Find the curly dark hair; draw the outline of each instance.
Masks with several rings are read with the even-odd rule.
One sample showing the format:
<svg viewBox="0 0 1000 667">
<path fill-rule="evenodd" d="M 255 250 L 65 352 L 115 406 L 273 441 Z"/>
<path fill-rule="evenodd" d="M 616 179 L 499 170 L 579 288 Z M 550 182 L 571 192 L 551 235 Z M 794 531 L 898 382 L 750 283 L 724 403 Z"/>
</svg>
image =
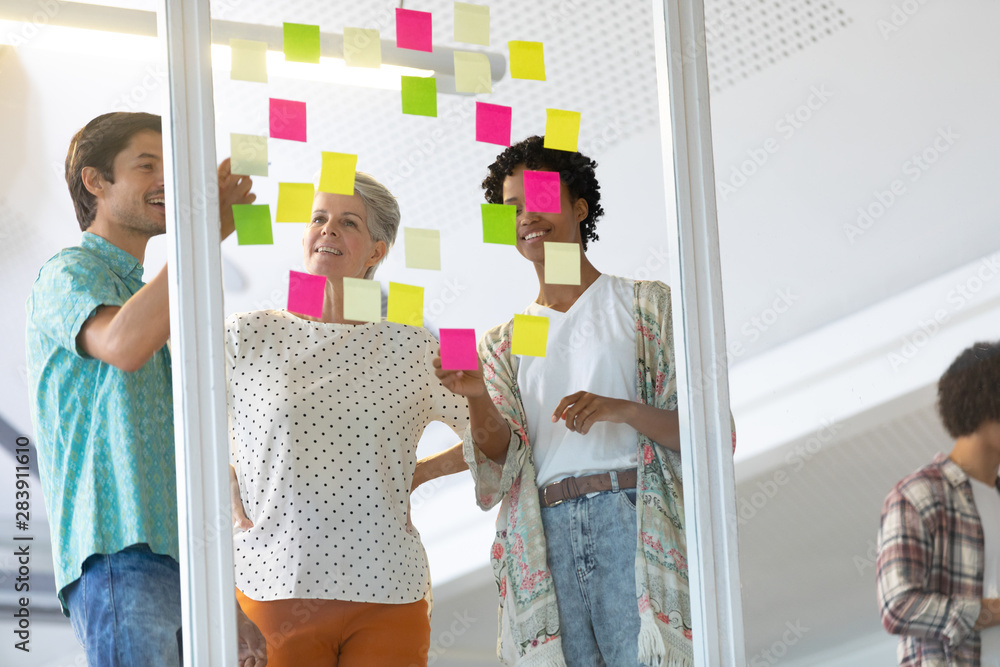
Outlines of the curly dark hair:
<svg viewBox="0 0 1000 667">
<path fill-rule="evenodd" d="M 597 221 L 605 212 L 600 204 L 600 187 L 595 174 L 596 162 L 580 153 L 544 148 L 542 137 L 535 135 L 510 146 L 503 151 L 489 167 L 489 174 L 482 184 L 487 202 L 495 204 L 503 203 L 503 182 L 519 165 L 532 170 L 540 169 L 559 172 L 561 181 L 566 184 L 573 198 L 584 198 L 588 205 L 588 215 L 580 224 L 583 249 L 587 249 L 588 241 L 598 241 L 599 237 L 595 230 Z"/>
<path fill-rule="evenodd" d="M 962 352 L 940 378 L 938 385 L 938 395 L 937 408 L 945 427 L 951 436 L 955 438 L 972 434 L 984 423 L 990 421 L 1000 422 L 1000 341 L 994 342 L 978 342 Z"/>
</svg>

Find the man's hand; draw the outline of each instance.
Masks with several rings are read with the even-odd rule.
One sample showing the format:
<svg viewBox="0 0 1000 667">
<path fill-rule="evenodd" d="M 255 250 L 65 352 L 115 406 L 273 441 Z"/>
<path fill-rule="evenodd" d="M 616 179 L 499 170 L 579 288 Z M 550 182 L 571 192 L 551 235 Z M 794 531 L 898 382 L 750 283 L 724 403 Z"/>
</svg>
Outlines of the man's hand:
<svg viewBox="0 0 1000 667">
<path fill-rule="evenodd" d="M 595 423 L 604 421 L 614 423 L 627 423 L 634 404 L 628 400 L 610 398 L 582 391 L 563 397 L 552 415 L 552 422 L 556 422 L 561 419 L 565 420 L 567 429 L 586 435 Z"/>
<path fill-rule="evenodd" d="M 484 380 L 481 364 L 479 370 L 474 371 L 466 370 L 443 370 L 440 356 L 435 356 L 433 363 L 435 374 L 444 386 L 453 393 L 469 398 L 479 398 L 487 395 L 487 390 Z"/>
<path fill-rule="evenodd" d="M 230 158 L 225 158 L 218 168 L 219 195 L 221 227 L 221 239 L 225 239 L 235 231 L 235 223 L 232 208 L 233 204 L 249 204 L 256 200 L 256 195 L 251 192 L 252 180 L 249 176 L 232 175 Z"/>
<path fill-rule="evenodd" d="M 245 615 L 237 601 L 238 666 L 239 667 L 265 667 L 267 663 L 266 642 L 262 634 L 255 624 Z"/>
<path fill-rule="evenodd" d="M 234 534 L 236 530 L 243 531 L 253 528 L 253 522 L 246 516 L 243 505 L 238 481 L 234 467 L 230 464 L 230 478 L 231 508 Z"/>
</svg>

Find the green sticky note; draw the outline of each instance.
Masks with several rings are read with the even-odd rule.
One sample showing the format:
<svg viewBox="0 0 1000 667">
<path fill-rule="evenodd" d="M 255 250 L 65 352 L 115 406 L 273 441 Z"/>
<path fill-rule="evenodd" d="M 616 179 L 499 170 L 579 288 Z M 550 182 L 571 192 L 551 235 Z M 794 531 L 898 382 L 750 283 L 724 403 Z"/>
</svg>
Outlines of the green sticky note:
<svg viewBox="0 0 1000 667">
<path fill-rule="evenodd" d="M 405 284 L 390 282 L 387 311 L 387 317 L 388 321 L 420 327 L 423 326 L 423 300 L 424 288 Z"/>
<path fill-rule="evenodd" d="M 231 55 L 231 79 L 266 83 L 268 81 L 266 61 L 267 43 L 258 41 L 238 39 L 230 39 Z"/>
<path fill-rule="evenodd" d="M 232 205 L 235 227 L 239 245 L 273 244 L 270 209 L 268 205 L 240 204 Z"/>
<path fill-rule="evenodd" d="M 381 321 L 381 286 L 379 282 L 374 280 L 345 277 L 343 281 L 344 296 L 343 307 L 344 319 L 350 321 L 375 322 Z"/>
<path fill-rule="evenodd" d="M 268 176 L 268 169 L 267 137 L 261 136 L 239 134 L 233 133 L 231 137 L 231 173 L 241 175 L 247 175 Z"/>
<path fill-rule="evenodd" d="M 581 117 L 580 112 L 562 110 L 558 109 L 546 109 L 546 126 L 543 144 L 545 148 L 574 152 L 577 151 Z"/>
<path fill-rule="evenodd" d="M 516 41 L 508 41 L 510 65 L 510 72 L 511 78 L 535 80 L 545 80 L 543 46 L 542 42 Z"/>
<path fill-rule="evenodd" d="M 516 206 L 500 204 L 482 204 L 483 238 L 485 243 L 516 245 Z"/>
<path fill-rule="evenodd" d="M 404 228 L 405 256 L 405 264 L 407 268 L 414 268 L 434 270 L 440 270 L 440 234 L 439 230 L 413 228 Z"/>
<path fill-rule="evenodd" d="M 461 2 L 454 2 L 454 41 L 489 46 L 490 12 L 489 7 L 484 5 L 477 5 Z"/>
<path fill-rule="evenodd" d="M 455 84 L 457 92 L 482 93 L 492 93 L 490 66 L 488 57 L 482 53 L 454 51 Z"/>
<path fill-rule="evenodd" d="M 310 63 L 319 63 L 321 50 L 319 25 L 288 23 L 283 23 L 283 44 L 286 61 Z"/>
<path fill-rule="evenodd" d="M 366 29 L 345 27 L 343 38 L 344 61 L 347 66 L 356 67 L 379 68 L 382 62 L 380 35 L 378 29 Z"/>
<path fill-rule="evenodd" d="M 312 183 L 279 183 L 278 201 L 276 215 L 276 223 L 294 222 L 309 222 L 311 218 L 312 206 L 314 195 L 314 188 Z"/>
<path fill-rule="evenodd" d="M 322 162 L 319 191 L 335 194 L 354 195 L 354 184 L 357 161 L 357 155 L 323 151 L 322 156 Z"/>
<path fill-rule="evenodd" d="M 580 270 L 580 245 L 575 243 L 544 242 L 545 272 L 544 283 L 552 284 L 579 285 L 581 281 Z"/>
<path fill-rule="evenodd" d="M 419 77 L 401 76 L 402 112 L 406 114 L 437 117 L 436 91 L 436 80 L 432 77 Z"/>
<path fill-rule="evenodd" d="M 541 357 L 546 356 L 547 338 L 549 321 L 547 317 L 542 317 L 519 314 L 515 314 L 514 319 L 512 337 L 512 346 L 511 353 L 515 355 L 523 355 Z"/>
</svg>

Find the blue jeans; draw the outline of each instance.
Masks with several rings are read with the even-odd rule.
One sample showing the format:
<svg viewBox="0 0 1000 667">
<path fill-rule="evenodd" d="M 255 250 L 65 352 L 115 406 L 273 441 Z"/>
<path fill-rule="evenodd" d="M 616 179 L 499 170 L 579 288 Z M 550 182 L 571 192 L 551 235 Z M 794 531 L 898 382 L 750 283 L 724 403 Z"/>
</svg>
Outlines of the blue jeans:
<svg viewBox="0 0 1000 667">
<path fill-rule="evenodd" d="M 563 652 L 568 667 L 634 667 L 638 664 L 638 637 L 640 625 L 635 587 L 636 521 L 636 489 L 603 492 L 589 498 L 584 496 L 541 510 L 547 550 L 547 561 L 556 590 Z"/>
<path fill-rule="evenodd" d="M 94 554 L 85 561 L 80 578 L 65 588 L 64 593 L 75 635 L 85 650 L 89 665 L 105 667 L 139 667 L 143 666 L 176 667 L 181 664 L 181 610 L 179 565 L 172 557 L 152 553 L 146 544 L 137 544 L 110 555 Z"/>
</svg>

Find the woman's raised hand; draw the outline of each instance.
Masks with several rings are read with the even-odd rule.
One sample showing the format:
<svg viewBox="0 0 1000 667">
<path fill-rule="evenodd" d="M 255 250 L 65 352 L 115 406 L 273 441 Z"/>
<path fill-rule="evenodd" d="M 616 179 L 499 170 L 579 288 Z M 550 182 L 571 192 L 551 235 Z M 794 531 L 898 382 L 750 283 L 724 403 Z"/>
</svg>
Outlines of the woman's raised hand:
<svg viewBox="0 0 1000 667">
<path fill-rule="evenodd" d="M 449 391 L 467 398 L 479 398 L 487 395 L 487 391 L 481 365 L 479 369 L 474 371 L 468 370 L 443 370 L 440 355 L 436 355 L 432 362 L 435 369 L 435 374 L 441 382 Z"/>
</svg>

